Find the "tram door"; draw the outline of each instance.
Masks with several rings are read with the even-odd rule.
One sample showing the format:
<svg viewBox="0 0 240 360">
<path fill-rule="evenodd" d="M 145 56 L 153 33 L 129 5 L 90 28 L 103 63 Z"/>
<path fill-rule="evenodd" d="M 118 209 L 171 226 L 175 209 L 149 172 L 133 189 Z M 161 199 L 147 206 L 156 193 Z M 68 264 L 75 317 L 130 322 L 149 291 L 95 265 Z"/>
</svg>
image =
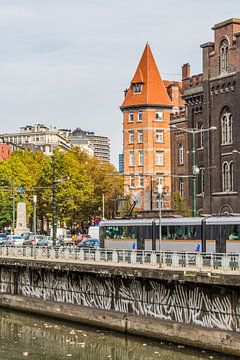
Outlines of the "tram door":
<svg viewBox="0 0 240 360">
<path fill-rule="evenodd" d="M 219 224 L 220 225 L 214 225 L 214 232 L 216 243 L 216 252 L 219 253 L 226 253 L 226 239 L 228 239 L 229 233 L 229 231 L 228 226 Z"/>
</svg>

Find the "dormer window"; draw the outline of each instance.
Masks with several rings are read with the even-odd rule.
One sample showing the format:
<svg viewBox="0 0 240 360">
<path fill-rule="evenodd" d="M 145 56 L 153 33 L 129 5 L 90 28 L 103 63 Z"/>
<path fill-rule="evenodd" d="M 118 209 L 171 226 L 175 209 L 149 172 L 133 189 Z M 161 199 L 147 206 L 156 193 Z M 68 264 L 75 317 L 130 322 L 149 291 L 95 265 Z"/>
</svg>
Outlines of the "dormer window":
<svg viewBox="0 0 240 360">
<path fill-rule="evenodd" d="M 220 56 L 220 74 L 225 73 L 228 71 L 228 61 L 229 51 L 228 53 L 229 47 L 228 42 L 225 38 L 221 43 L 220 48 L 220 52 L 219 50 Z"/>
<path fill-rule="evenodd" d="M 133 91 L 134 95 L 136 93 L 141 93 L 142 91 L 142 83 L 134 83 L 133 86 Z"/>
</svg>

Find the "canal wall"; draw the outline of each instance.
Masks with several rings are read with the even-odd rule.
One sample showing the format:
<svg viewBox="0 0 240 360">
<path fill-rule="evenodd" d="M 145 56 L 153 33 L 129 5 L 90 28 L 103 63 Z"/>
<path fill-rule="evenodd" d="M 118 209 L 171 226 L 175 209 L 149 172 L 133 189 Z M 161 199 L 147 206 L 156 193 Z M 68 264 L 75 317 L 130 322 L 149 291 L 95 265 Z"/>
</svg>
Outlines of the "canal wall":
<svg viewBox="0 0 240 360">
<path fill-rule="evenodd" d="M 120 331 L 174 341 L 180 343 L 211 349 L 240 356 L 240 276 L 202 274 L 197 272 L 189 273 L 178 270 L 165 271 L 160 269 L 153 270 L 130 267 L 61 263 L 47 261 L 7 260 L 1 261 L 0 270 L 0 306 L 33 312 L 62 319 L 78 321 L 88 324 L 106 327 Z"/>
</svg>

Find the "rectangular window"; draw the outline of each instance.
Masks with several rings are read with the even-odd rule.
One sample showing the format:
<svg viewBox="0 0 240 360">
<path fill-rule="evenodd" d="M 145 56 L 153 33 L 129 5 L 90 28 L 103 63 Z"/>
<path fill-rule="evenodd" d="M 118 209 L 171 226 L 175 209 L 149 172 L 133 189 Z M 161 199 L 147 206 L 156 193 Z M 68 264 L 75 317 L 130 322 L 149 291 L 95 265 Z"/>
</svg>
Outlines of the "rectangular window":
<svg viewBox="0 0 240 360">
<path fill-rule="evenodd" d="M 138 113 L 138 121 L 142 121 L 142 111 L 139 110 Z"/>
<path fill-rule="evenodd" d="M 129 161 L 130 166 L 134 166 L 134 151 L 130 151 L 129 154 L 129 158 L 130 156 Z"/>
<path fill-rule="evenodd" d="M 159 121 L 163 121 L 163 111 L 161 110 L 157 111 L 156 112 L 156 120 Z"/>
<path fill-rule="evenodd" d="M 162 130 L 156 130 L 156 142 L 163 143 L 164 139 L 164 131 Z"/>
<path fill-rule="evenodd" d="M 141 151 L 138 151 L 139 163 L 140 166 L 142 166 L 144 161 L 144 154 L 143 150 L 139 150 Z"/>
<path fill-rule="evenodd" d="M 164 163 L 164 152 L 162 151 L 156 151 L 156 165 L 163 165 Z"/>
<path fill-rule="evenodd" d="M 156 187 L 161 184 L 163 187 L 164 185 L 164 174 L 157 174 L 156 177 Z"/>
<path fill-rule="evenodd" d="M 135 177 L 136 176 L 132 175 L 130 177 L 130 187 L 134 187 L 135 185 Z"/>
<path fill-rule="evenodd" d="M 144 131 L 140 130 L 138 132 L 138 143 L 143 143 L 143 132 Z"/>
<path fill-rule="evenodd" d="M 134 143 L 134 131 L 129 131 L 129 143 Z"/>
<path fill-rule="evenodd" d="M 142 83 L 137 83 L 133 84 L 133 93 L 141 93 L 142 89 Z"/>
<path fill-rule="evenodd" d="M 134 120 L 134 115 L 133 111 L 129 111 L 129 122 L 133 122 Z"/>
<path fill-rule="evenodd" d="M 140 174 L 139 177 L 139 185 L 140 187 L 144 187 L 144 176 Z"/>
</svg>

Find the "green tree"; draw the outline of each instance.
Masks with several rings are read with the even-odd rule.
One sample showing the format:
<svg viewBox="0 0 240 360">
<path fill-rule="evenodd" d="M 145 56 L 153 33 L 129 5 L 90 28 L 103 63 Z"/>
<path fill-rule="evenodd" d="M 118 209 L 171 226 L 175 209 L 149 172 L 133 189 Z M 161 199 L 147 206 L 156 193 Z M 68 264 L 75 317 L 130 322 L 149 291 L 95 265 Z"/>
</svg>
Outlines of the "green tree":
<svg viewBox="0 0 240 360">
<path fill-rule="evenodd" d="M 179 192 L 174 192 L 172 196 L 172 207 L 176 212 L 176 214 L 186 217 L 191 216 L 191 211 L 187 204 L 186 198 L 185 200 L 184 197 L 181 196 Z"/>
</svg>

